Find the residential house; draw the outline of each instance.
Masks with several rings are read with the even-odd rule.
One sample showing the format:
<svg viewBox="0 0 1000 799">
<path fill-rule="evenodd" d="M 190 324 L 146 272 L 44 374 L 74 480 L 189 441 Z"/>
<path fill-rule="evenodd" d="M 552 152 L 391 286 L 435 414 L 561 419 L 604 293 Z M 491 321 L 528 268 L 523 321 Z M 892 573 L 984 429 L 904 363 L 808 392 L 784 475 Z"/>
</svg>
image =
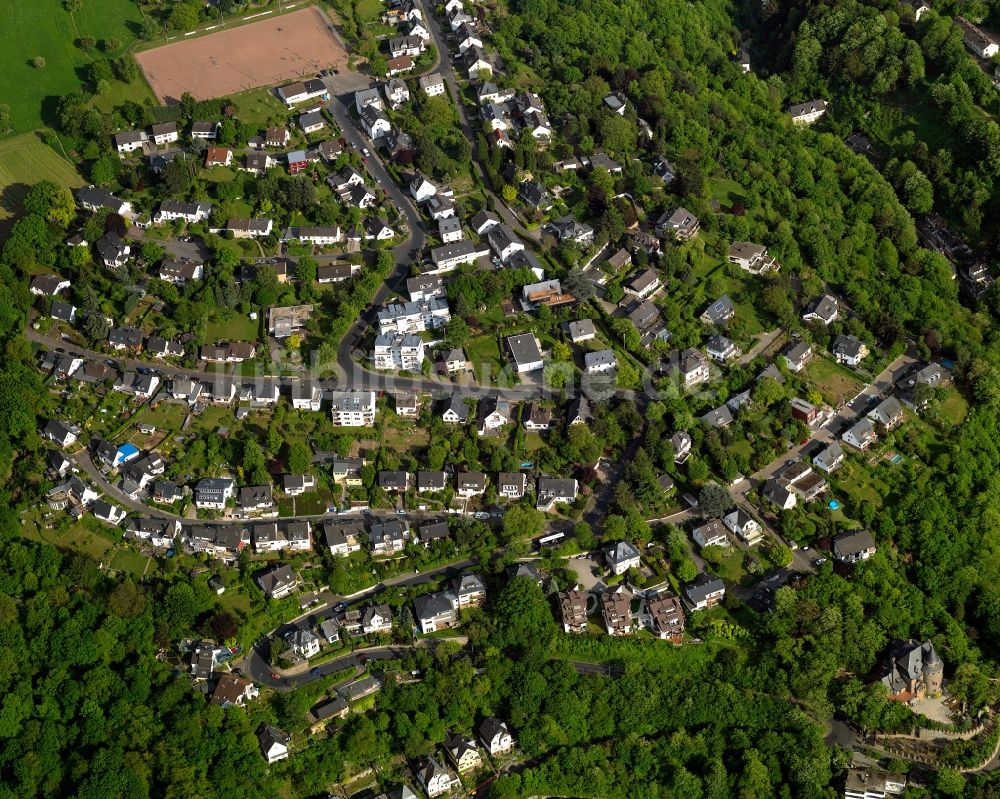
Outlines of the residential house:
<svg viewBox="0 0 1000 799">
<path fill-rule="evenodd" d="M 591 420 L 591 415 L 589 403 L 586 397 L 582 396 L 578 396 L 573 398 L 569 403 L 565 420 L 567 428 L 571 427 L 578 424 L 588 424 Z"/>
<path fill-rule="evenodd" d="M 193 121 L 191 129 L 191 139 L 215 140 L 221 127 L 221 122 L 199 121 Z"/>
<path fill-rule="evenodd" d="M 735 242 L 729 247 L 728 256 L 729 262 L 738 266 L 743 270 L 752 274 L 759 275 L 771 271 L 777 271 L 781 268 L 776 260 L 767 254 L 767 248 L 762 245 L 746 242 Z"/>
<path fill-rule="evenodd" d="M 30 285 L 30 293 L 37 296 L 47 296 L 52 297 L 69 288 L 71 284 L 69 280 L 53 274 L 52 273 L 35 275 Z"/>
<path fill-rule="evenodd" d="M 491 248 L 501 262 L 505 264 L 516 251 L 524 249 L 524 245 L 507 225 L 502 224 L 491 229 L 486 233 L 486 238 Z"/>
<path fill-rule="evenodd" d="M 709 338 L 706 346 L 706 350 L 710 358 L 720 363 L 725 363 L 740 357 L 741 351 L 734 342 L 722 335 L 714 335 Z"/>
<path fill-rule="evenodd" d="M 482 759 L 476 746 L 475 740 L 455 733 L 449 733 L 444 740 L 444 746 L 449 758 L 460 773 L 463 773 L 482 766 Z"/>
<path fill-rule="evenodd" d="M 844 799 L 884 799 L 888 797 L 902 794 L 906 787 L 907 782 L 905 774 L 892 773 L 872 767 L 861 767 L 851 766 L 848 770 L 845 778 Z M 925 10 L 928 6 L 920 4 L 917 12 Z"/>
<path fill-rule="evenodd" d="M 640 553 L 630 542 L 623 540 L 606 544 L 602 550 L 605 561 L 612 573 L 617 576 L 623 574 L 631 568 L 639 569 L 640 561 Z"/>
<path fill-rule="evenodd" d="M 458 472 L 456 478 L 456 491 L 459 497 L 470 498 L 485 493 L 487 480 L 485 474 L 481 472 Z"/>
<path fill-rule="evenodd" d="M 259 176 L 263 174 L 277 162 L 267 153 L 248 153 L 245 157 L 244 167 L 239 168 L 243 171 Z"/>
<path fill-rule="evenodd" d="M 303 132 L 308 135 L 323 129 L 326 125 L 323 115 L 320 111 L 315 111 L 304 113 L 299 116 L 298 123 Z"/>
<path fill-rule="evenodd" d="M 730 545 L 726 530 L 726 525 L 719 519 L 710 519 L 696 526 L 692 530 L 692 537 L 699 546 L 703 548 L 707 546 L 721 546 L 726 547 Z"/>
<path fill-rule="evenodd" d="M 380 333 L 415 334 L 423 331 L 441 328 L 451 321 L 451 314 L 447 300 L 442 297 L 433 297 L 422 301 L 389 304 L 378 310 L 377 315 Z"/>
<path fill-rule="evenodd" d="M 409 485 L 410 474 L 404 471 L 381 470 L 378 474 L 378 483 L 380 488 L 385 491 L 391 493 L 405 493 Z"/>
<path fill-rule="evenodd" d="M 713 409 L 699 417 L 701 421 L 710 427 L 718 429 L 723 429 L 729 426 L 735 420 L 728 404 L 724 404 L 714 409 Z"/>
<path fill-rule="evenodd" d="M 432 73 L 432 74 L 421 77 L 418 82 L 421 90 L 429 97 L 442 95 L 446 92 L 443 77 L 438 73 Z"/>
<path fill-rule="evenodd" d="M 188 223 L 196 223 L 208 219 L 213 207 L 211 203 L 201 202 L 184 202 L 164 199 L 161 203 L 157 212 L 152 219 L 156 225 L 166 221 L 181 220 Z"/>
<path fill-rule="evenodd" d="M 396 78 L 392 78 L 384 85 L 384 92 L 389 105 L 394 109 L 400 107 L 405 103 L 409 102 L 410 98 L 409 90 L 406 84 L 402 79 Z"/>
<path fill-rule="evenodd" d="M 525 495 L 527 488 L 527 477 L 525 473 L 521 472 L 512 473 L 506 472 L 500 472 L 498 475 L 498 496 L 508 499 L 520 499 Z"/>
<path fill-rule="evenodd" d="M 814 354 L 812 344 L 802 341 L 786 349 L 782 356 L 787 367 L 793 372 L 798 373 L 802 371 L 805 367 L 813 358 Z"/>
<path fill-rule="evenodd" d="M 480 436 L 491 434 L 508 424 L 512 421 L 509 402 L 495 395 L 482 399 L 477 405 L 477 428 Z"/>
<path fill-rule="evenodd" d="M 446 540 L 449 536 L 449 528 L 446 520 L 434 523 L 422 525 L 418 531 L 418 540 L 426 549 L 435 541 Z"/>
<path fill-rule="evenodd" d="M 372 524 L 368 534 L 368 541 L 373 555 L 380 556 L 392 555 L 402 551 L 409 536 L 410 530 L 408 522 L 393 519 L 382 522 Z"/>
<path fill-rule="evenodd" d="M 700 610 L 713 607 L 721 602 L 725 594 L 725 584 L 720 578 L 712 576 L 706 573 L 702 573 L 692 582 L 683 587 L 683 591 L 688 604 L 694 610 Z"/>
<path fill-rule="evenodd" d="M 297 656 L 306 660 L 320 653 L 320 642 L 318 637 L 308 629 L 296 628 L 288 633 L 285 637 L 291 651 Z"/>
<path fill-rule="evenodd" d="M 881 430 L 889 431 L 895 428 L 903 421 L 904 415 L 903 408 L 899 401 L 895 397 L 889 396 L 876 407 L 866 415 L 868 419 L 878 425 Z"/>
<path fill-rule="evenodd" d="M 106 501 L 98 499 L 93 502 L 91 506 L 91 511 L 94 517 L 111 525 L 116 526 L 124 520 L 127 512 L 121 508 L 111 504 Z"/>
<path fill-rule="evenodd" d="M 430 255 L 433 268 L 430 273 L 437 274 L 451 271 L 463 264 L 473 264 L 478 258 L 488 255 L 490 250 L 482 245 L 477 245 L 467 239 L 431 249 Z"/>
<path fill-rule="evenodd" d="M 592 320 L 588 319 L 574 321 L 568 322 L 568 331 L 572 343 L 577 344 L 596 338 L 596 329 Z"/>
<path fill-rule="evenodd" d="M 651 269 L 647 269 L 624 284 L 625 290 L 640 299 L 645 299 L 654 295 L 659 291 L 662 286 L 659 276 L 655 270 Z"/>
<path fill-rule="evenodd" d="M 531 333 L 524 333 L 506 337 L 506 345 L 511 355 L 517 372 L 523 374 L 542 369 L 543 365 L 543 358 L 537 338 Z"/>
<path fill-rule="evenodd" d="M 451 396 L 446 402 L 442 412 L 442 419 L 445 423 L 452 424 L 461 424 L 467 422 L 469 410 L 467 404 L 463 397 L 456 393 Z"/>
<path fill-rule="evenodd" d="M 866 418 L 858 421 L 848 430 L 842 436 L 842 440 L 849 445 L 861 451 L 865 451 L 878 439 L 870 419 Z"/>
<path fill-rule="evenodd" d="M 585 246 L 592 244 L 594 240 L 594 231 L 592 227 L 575 219 L 572 215 L 566 215 L 552 220 L 546 227 L 561 242 L 570 242 Z"/>
<path fill-rule="evenodd" d="M 273 220 L 265 218 L 254 218 L 252 219 L 230 219 L 227 223 L 224 229 L 232 233 L 233 237 L 238 239 L 255 238 L 262 238 L 270 235 L 273 227 Z"/>
<path fill-rule="evenodd" d="M 431 799 L 438 796 L 449 793 L 453 789 L 459 787 L 461 783 L 457 775 L 447 769 L 431 756 L 422 760 L 418 768 L 418 781 Z"/>
<path fill-rule="evenodd" d="M 535 401 L 527 406 L 522 418 L 525 429 L 531 432 L 549 430 L 551 422 L 551 410 L 543 406 Z"/>
<path fill-rule="evenodd" d="M 677 431 L 671 437 L 671 443 L 673 447 L 675 463 L 680 464 L 684 463 L 689 456 L 692 445 L 692 440 L 690 435 L 684 431 Z"/>
<path fill-rule="evenodd" d="M 373 426 L 376 412 L 375 391 L 335 391 L 330 394 L 331 406 L 331 417 L 334 424 L 338 426 L 353 427 L 368 427 Z"/>
<path fill-rule="evenodd" d="M 808 307 L 802 317 L 805 322 L 818 321 L 827 327 L 839 318 L 839 303 L 837 299 L 831 295 L 825 294 L 813 301 Z"/>
<path fill-rule="evenodd" d="M 161 263 L 158 274 L 160 279 L 181 287 L 192 281 L 204 279 L 204 264 L 198 261 L 184 260 L 176 260 L 168 258 Z"/>
<path fill-rule="evenodd" d="M 560 617 L 564 632 L 582 633 L 587 631 L 588 627 L 587 616 L 587 607 L 588 597 L 587 593 L 576 587 L 559 593 L 558 598 Z"/>
<path fill-rule="evenodd" d="M 281 565 L 268 568 L 259 574 L 256 581 L 260 587 L 269 598 L 279 599 L 288 595 L 298 587 L 299 582 L 290 565 Z"/>
<path fill-rule="evenodd" d="M 286 162 L 289 173 L 294 175 L 302 172 L 308 169 L 309 162 L 305 150 L 295 150 L 290 152 L 286 156 Z"/>
<path fill-rule="evenodd" d="M 362 614 L 361 623 L 362 632 L 366 635 L 392 631 L 392 620 L 390 607 L 386 604 L 375 604 L 367 606 Z"/>
<path fill-rule="evenodd" d="M 680 353 L 677 357 L 667 364 L 667 371 L 676 373 L 683 381 L 685 388 L 691 388 L 709 380 L 710 374 L 708 359 L 698 350 L 693 348 L 688 348 Z"/>
<path fill-rule="evenodd" d="M 457 597 L 450 591 L 442 591 L 416 597 L 413 601 L 414 609 L 414 616 L 420 628 L 421 633 L 426 634 L 454 626 L 458 620 L 457 612 L 459 606 Z"/>
<path fill-rule="evenodd" d="M 813 100 L 805 103 L 789 106 L 788 113 L 791 118 L 792 123 L 798 125 L 810 125 L 817 121 L 827 112 L 828 104 L 825 100 Z"/>
<path fill-rule="evenodd" d="M 275 91 L 279 99 L 290 108 L 299 103 L 305 102 L 316 99 L 329 100 L 329 91 L 322 80 L 315 78 L 278 87 Z"/>
<path fill-rule="evenodd" d="M 721 325 L 727 322 L 735 316 L 735 307 L 732 301 L 728 295 L 724 295 L 717 300 L 709 305 L 700 317 L 701 321 L 707 324 Z"/>
<path fill-rule="evenodd" d="M 210 700 L 211 704 L 224 708 L 233 707 L 244 707 L 249 702 L 258 698 L 260 694 L 258 689 L 252 681 L 236 675 L 230 672 L 226 672 L 221 675 Z"/>
<path fill-rule="evenodd" d="M 482 722 L 478 729 L 479 740 L 492 758 L 511 751 L 514 745 L 514 741 L 509 731 L 506 723 L 490 716 Z"/>
<path fill-rule="evenodd" d="M 401 55 L 387 60 L 387 76 L 391 78 L 409 72 L 414 68 L 415 64 L 411 56 L 407 55 Z"/>
<path fill-rule="evenodd" d="M 260 554 L 266 552 L 280 551 L 285 548 L 286 542 L 285 538 L 282 532 L 275 523 L 255 524 L 252 530 L 252 542 L 255 553 Z"/>
<path fill-rule="evenodd" d="M 869 349 L 864 342 L 852 335 L 838 335 L 833 344 L 833 353 L 836 359 L 837 363 L 852 366 L 857 366 L 869 353 Z"/>
<path fill-rule="evenodd" d="M 209 168 L 217 166 L 228 166 L 232 163 L 233 153 L 231 149 L 224 147 L 213 147 L 206 148 L 205 162 L 205 166 Z"/>
<path fill-rule="evenodd" d="M 195 504 L 198 509 L 224 510 L 228 501 L 235 496 L 235 481 L 230 478 L 204 478 L 197 483 L 195 489 Z"/>
<path fill-rule="evenodd" d="M 470 225 L 477 235 L 482 236 L 491 229 L 502 224 L 501 220 L 495 213 L 485 210 L 483 210 L 474 215 L 470 221 Z"/>
<path fill-rule="evenodd" d="M 661 594 L 654 597 L 647 597 L 642 600 L 640 618 L 648 629 L 660 639 L 669 639 L 679 643 L 685 628 L 685 618 L 683 608 L 679 598 L 668 594 Z"/>
<path fill-rule="evenodd" d="M 791 510 L 797 503 L 797 497 L 783 481 L 771 479 L 767 481 L 764 486 L 762 493 L 763 497 L 779 510 Z"/>
<path fill-rule="evenodd" d="M 116 149 L 120 155 L 142 149 L 143 145 L 148 141 L 148 135 L 143 131 L 126 131 L 114 134 L 113 139 Z"/>
<path fill-rule="evenodd" d="M 852 564 L 869 558 L 875 554 L 877 549 L 874 539 L 870 531 L 866 530 L 845 532 L 834 538 L 832 546 L 833 555 L 839 562 Z"/>
<path fill-rule="evenodd" d="M 203 346 L 200 352 L 200 359 L 211 362 L 222 363 L 238 363 L 248 360 L 252 360 L 256 355 L 256 344 L 249 342 L 230 342 L 220 344 Z"/>
<path fill-rule="evenodd" d="M 841 465 L 845 457 L 842 446 L 839 442 L 833 442 L 827 446 L 824 450 L 816 455 L 812 460 L 813 466 L 828 474 L 832 472 Z"/>
<path fill-rule="evenodd" d="M 78 190 L 76 194 L 77 200 L 81 207 L 92 212 L 104 209 L 108 210 L 112 213 L 125 217 L 131 216 L 133 212 L 131 203 L 120 199 L 107 190 L 93 186 L 87 186 Z"/>
<path fill-rule="evenodd" d="M 268 724 L 262 724 L 257 731 L 257 735 L 261 751 L 266 760 L 270 764 L 286 759 L 289 754 L 289 745 L 291 741 L 291 736 Z"/>
<path fill-rule="evenodd" d="M 362 538 L 365 533 L 364 523 L 359 520 L 339 520 L 324 521 L 323 530 L 326 543 L 332 554 L 345 556 L 353 552 L 360 551 Z"/>
<path fill-rule="evenodd" d="M 452 581 L 453 594 L 457 602 L 457 608 L 479 607 L 484 604 L 486 599 L 486 589 L 482 579 L 478 574 L 466 573 Z"/>
<path fill-rule="evenodd" d="M 414 392 L 401 392 L 394 394 L 394 408 L 397 415 L 402 418 L 409 418 L 414 419 L 419 416 L 421 401 L 420 395 Z"/>
<path fill-rule="evenodd" d="M 632 631 L 631 597 L 622 584 L 616 588 L 607 590 L 599 596 L 602 615 L 607 632 L 612 636 L 620 636 L 629 635 Z"/>
<path fill-rule="evenodd" d="M 560 478 L 538 477 L 536 509 L 546 512 L 551 511 L 557 503 L 570 504 L 576 501 L 578 490 L 578 483 L 576 479 L 564 479 Z"/>
<path fill-rule="evenodd" d="M 291 135 L 289 131 L 283 127 L 268 127 L 265 132 L 265 143 L 267 147 L 281 148 L 286 147 L 290 141 Z"/>
<path fill-rule="evenodd" d="M 617 360 L 613 350 L 600 350 L 584 354 L 584 372 L 589 375 L 605 373 L 617 369 Z"/>
<path fill-rule="evenodd" d="M 654 161 L 652 166 L 653 170 L 653 174 L 667 184 L 672 183 L 676 178 L 677 172 L 673 164 L 663 156 L 659 156 Z"/>
<path fill-rule="evenodd" d="M 470 371 L 471 365 L 467 357 L 462 349 L 456 348 L 440 353 L 439 365 L 443 366 L 443 371 L 449 375 Z"/>
<path fill-rule="evenodd" d="M 291 384 L 291 402 L 293 409 L 302 410 L 319 411 L 321 407 L 322 397 L 322 389 L 318 386 L 302 381 L 297 381 Z"/>
<path fill-rule="evenodd" d="M 438 224 L 438 233 L 439 237 L 444 244 L 451 243 L 462 240 L 464 236 L 461 221 L 456 217 L 449 217 L 440 220 Z"/>
<path fill-rule="evenodd" d="M 72 325 L 76 319 L 77 308 L 71 304 L 58 300 L 52 300 L 50 307 L 50 318 L 65 322 Z"/>
<path fill-rule="evenodd" d="M 763 531 L 760 524 L 741 508 L 737 508 L 724 515 L 723 520 L 728 529 L 738 536 L 747 544 L 757 543 L 763 536 Z"/>
<path fill-rule="evenodd" d="M 407 55 L 413 57 L 419 56 L 425 50 L 425 42 L 418 36 L 408 36 L 395 37 L 389 40 L 389 50 L 391 58 L 396 58 L 400 56 Z"/>
<path fill-rule="evenodd" d="M 96 246 L 99 256 L 104 265 L 110 268 L 121 268 L 128 260 L 131 253 L 131 248 L 127 241 L 122 239 L 116 231 L 109 231 L 106 235 L 97 241 Z"/>
<path fill-rule="evenodd" d="M 283 476 L 283 491 L 288 496 L 299 496 L 309 491 L 315 490 L 316 486 L 316 479 L 313 475 L 303 474 L 287 474 Z"/>
<path fill-rule="evenodd" d="M 418 302 L 436 297 L 443 297 L 446 293 L 444 280 L 440 275 L 434 274 L 428 274 L 406 279 L 407 291 L 411 302 Z"/>
<path fill-rule="evenodd" d="M 700 220 L 688 210 L 681 206 L 670 212 L 665 212 L 657 221 L 655 226 L 658 234 L 662 238 L 672 238 L 677 241 L 687 241 L 693 239 L 698 233 L 700 229 Z"/>
<path fill-rule="evenodd" d="M 368 137 L 374 141 L 380 138 L 388 135 L 391 131 L 391 123 L 382 110 L 372 105 L 368 105 L 363 108 L 360 114 L 360 120 L 363 128 Z"/>
<path fill-rule="evenodd" d="M 1000 44 L 989 34 L 970 22 L 962 16 L 955 16 L 954 21 L 962 31 L 963 40 L 967 48 L 981 59 L 987 60 L 991 59 L 1000 52 Z"/>
</svg>

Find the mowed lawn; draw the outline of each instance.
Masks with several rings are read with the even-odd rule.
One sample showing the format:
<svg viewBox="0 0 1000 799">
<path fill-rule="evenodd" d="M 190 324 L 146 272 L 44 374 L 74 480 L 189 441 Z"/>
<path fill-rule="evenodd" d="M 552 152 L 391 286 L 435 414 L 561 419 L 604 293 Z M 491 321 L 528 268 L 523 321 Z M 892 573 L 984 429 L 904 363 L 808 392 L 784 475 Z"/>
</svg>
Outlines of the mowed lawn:
<svg viewBox="0 0 1000 799">
<path fill-rule="evenodd" d="M 80 88 L 82 70 L 96 57 L 104 57 L 103 52 L 85 53 L 74 44 L 79 38 L 89 36 L 98 41 L 117 39 L 120 49 L 106 55 L 114 59 L 136 39 L 134 32 L 143 19 L 135 0 L 86 0 L 81 10 L 71 15 L 60 0 L 0 0 L 0 16 L 5 34 L 0 52 L 0 101 L 10 107 L 14 132 L 19 133 L 36 129 L 51 121 L 59 98 Z M 32 67 L 31 60 L 40 55 L 46 60 L 43 68 Z"/>
<path fill-rule="evenodd" d="M 12 217 L 21 214 L 24 197 L 31 185 L 45 179 L 51 180 L 58 185 L 74 188 L 83 185 L 84 181 L 72 164 L 43 142 L 36 133 L 30 132 L 0 142 L 0 239 Z"/>
</svg>

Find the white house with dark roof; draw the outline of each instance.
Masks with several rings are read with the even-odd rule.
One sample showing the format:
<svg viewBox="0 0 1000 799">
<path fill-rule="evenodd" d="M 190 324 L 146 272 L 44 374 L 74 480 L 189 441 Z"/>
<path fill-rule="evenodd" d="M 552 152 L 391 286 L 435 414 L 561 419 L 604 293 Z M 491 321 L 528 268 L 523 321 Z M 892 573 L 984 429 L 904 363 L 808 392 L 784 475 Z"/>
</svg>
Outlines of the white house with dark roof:
<svg viewBox="0 0 1000 799">
<path fill-rule="evenodd" d="M 814 123 L 824 116 L 828 109 L 828 103 L 824 100 L 813 100 L 805 103 L 789 106 L 788 113 L 793 123 L 797 125 L 810 125 Z"/>
<path fill-rule="evenodd" d="M 825 294 L 813 301 L 808 307 L 802 317 L 805 322 L 818 321 L 827 327 L 839 318 L 839 303 L 837 299 L 831 295 Z"/>
<path fill-rule="evenodd" d="M 572 478 L 566 479 L 560 478 L 538 477 L 536 509 L 546 512 L 551 511 L 557 503 L 570 504 L 576 500 L 578 493 L 578 481 Z"/>
<path fill-rule="evenodd" d="M 517 372 L 521 374 L 532 372 L 543 368 L 543 358 L 537 338 L 531 332 L 514 335 L 506 338 L 506 345 L 511 355 Z"/>
<path fill-rule="evenodd" d="M 607 544 L 602 550 L 605 560 L 612 573 L 617 576 L 623 574 L 631 568 L 639 568 L 640 562 L 640 553 L 630 542 L 623 540 Z"/>
</svg>

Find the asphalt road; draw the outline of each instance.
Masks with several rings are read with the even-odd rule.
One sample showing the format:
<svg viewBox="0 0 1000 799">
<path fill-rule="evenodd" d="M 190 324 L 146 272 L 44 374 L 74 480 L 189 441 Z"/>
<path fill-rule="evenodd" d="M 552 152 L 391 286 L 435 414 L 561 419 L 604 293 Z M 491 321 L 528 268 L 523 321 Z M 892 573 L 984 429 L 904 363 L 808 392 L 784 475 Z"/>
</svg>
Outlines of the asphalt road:
<svg viewBox="0 0 1000 799">
<path fill-rule="evenodd" d="M 507 225 L 537 242 L 541 240 L 541 229 L 527 230 L 518 216 L 508 207 L 506 203 L 489 188 L 479 161 L 485 154 L 477 153 L 477 138 L 478 123 L 474 130 L 464 106 L 456 72 L 452 61 L 451 50 L 437 14 L 429 13 L 425 10 L 426 22 L 439 55 L 439 70 L 456 104 L 461 128 L 472 146 L 474 153 L 473 164 L 482 181 L 484 191 L 493 198 L 496 211 Z"/>
</svg>

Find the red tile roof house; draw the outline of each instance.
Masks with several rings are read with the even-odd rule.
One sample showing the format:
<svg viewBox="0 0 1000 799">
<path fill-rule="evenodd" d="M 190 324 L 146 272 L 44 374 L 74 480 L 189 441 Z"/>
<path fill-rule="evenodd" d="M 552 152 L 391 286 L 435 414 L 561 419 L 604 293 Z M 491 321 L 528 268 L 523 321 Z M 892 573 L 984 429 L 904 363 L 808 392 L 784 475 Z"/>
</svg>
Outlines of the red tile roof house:
<svg viewBox="0 0 1000 799">
<path fill-rule="evenodd" d="M 305 170 L 309 167 L 305 152 L 300 150 L 288 152 L 288 169 L 291 174 L 296 174 Z"/>
</svg>

